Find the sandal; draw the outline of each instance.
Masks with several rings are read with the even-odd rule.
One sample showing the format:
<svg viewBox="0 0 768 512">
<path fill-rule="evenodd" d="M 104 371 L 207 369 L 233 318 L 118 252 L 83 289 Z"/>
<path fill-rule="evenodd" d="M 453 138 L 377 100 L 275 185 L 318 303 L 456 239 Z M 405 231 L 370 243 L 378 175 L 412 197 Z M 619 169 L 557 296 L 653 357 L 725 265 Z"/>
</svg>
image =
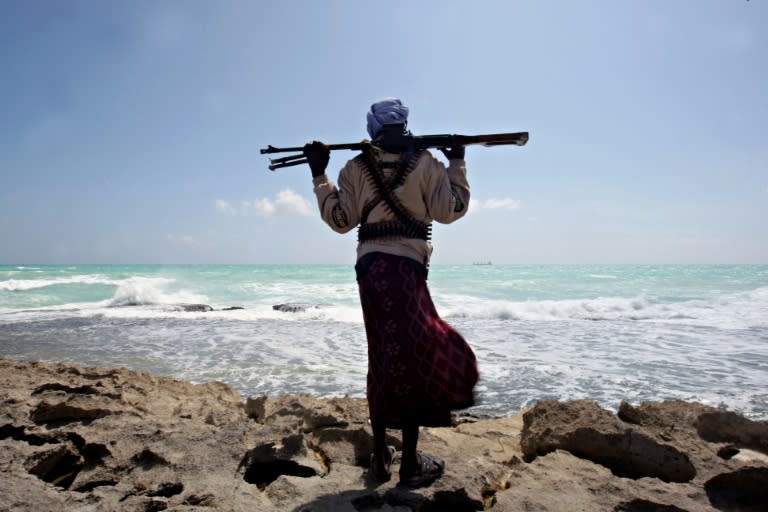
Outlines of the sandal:
<svg viewBox="0 0 768 512">
<path fill-rule="evenodd" d="M 400 477 L 400 484 L 412 488 L 422 487 L 430 484 L 443 475 L 445 467 L 445 462 L 441 459 L 433 455 L 425 454 L 419 454 L 421 462 L 418 472 L 407 475 L 403 474 L 401 468 Z"/>
<path fill-rule="evenodd" d="M 389 481 L 392 475 L 391 471 L 391 467 L 396 458 L 396 451 L 395 447 L 390 445 L 391 446 L 387 446 L 387 452 L 388 458 L 385 462 L 386 470 L 382 473 L 377 472 L 377 463 L 375 453 L 371 454 L 370 463 L 368 474 L 371 479 L 377 482 L 382 483 Z"/>
</svg>

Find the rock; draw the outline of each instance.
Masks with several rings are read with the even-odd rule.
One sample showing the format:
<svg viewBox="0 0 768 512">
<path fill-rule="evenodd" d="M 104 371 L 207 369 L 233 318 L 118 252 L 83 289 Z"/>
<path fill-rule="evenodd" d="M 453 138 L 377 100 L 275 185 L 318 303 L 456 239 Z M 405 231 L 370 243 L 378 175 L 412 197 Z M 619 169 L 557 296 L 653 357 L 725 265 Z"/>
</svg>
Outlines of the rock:
<svg viewBox="0 0 768 512">
<path fill-rule="evenodd" d="M 29 511 L 190 511 L 194 510 L 259 511 L 435 511 L 494 510 L 666 512 L 767 509 L 768 465 L 766 424 L 700 404 L 673 402 L 621 406 L 617 415 L 589 401 L 542 401 L 528 411 L 507 418 L 457 415 L 452 428 L 422 428 L 419 449 L 441 456 L 447 463 L 446 474 L 429 487 L 414 490 L 397 486 L 397 462 L 392 481 L 380 485 L 366 479 L 372 442 L 366 401 L 344 397 L 321 400 L 309 395 L 254 396 L 243 402 L 235 390 L 216 382 L 200 385 L 123 369 L 101 369 L 0 359 L 0 510 Z M 400 432 L 388 431 L 388 442 L 401 450 Z"/>
<path fill-rule="evenodd" d="M 213 307 L 209 305 L 203 304 L 178 304 L 173 306 L 173 309 L 188 312 L 208 312 L 213 311 Z"/>
<path fill-rule="evenodd" d="M 530 462 L 538 456 L 547 454 L 558 449 L 565 450 L 576 456 L 604 466 L 612 471 L 616 476 L 635 479 L 646 477 L 658 478 L 666 482 L 689 482 L 697 473 L 687 454 L 672 445 L 657 440 L 653 434 L 642 429 L 629 427 L 611 413 L 592 402 L 576 401 L 563 404 L 555 401 L 542 401 L 532 410 L 524 413 L 524 425 L 521 443 L 526 461 Z"/>
<path fill-rule="evenodd" d="M 768 468 L 762 467 L 758 468 L 752 467 L 746 467 L 730 473 L 719 475 L 706 482 L 705 487 L 708 496 L 713 506 L 720 510 L 758 511 L 768 509 Z"/>
<path fill-rule="evenodd" d="M 282 304 L 273 305 L 273 310 L 284 312 L 291 312 L 291 313 L 308 311 L 306 310 L 311 309 L 317 309 L 329 306 L 328 304 L 295 303 L 286 303 Z"/>
<path fill-rule="evenodd" d="M 155 305 L 156 308 L 165 311 L 201 312 L 210 312 L 215 310 L 212 306 L 205 304 L 178 303 L 180 304 L 160 305 Z M 147 306 L 147 304 L 138 302 L 124 302 L 111 307 Z M 229 307 L 223 308 L 219 310 L 221 311 L 243 310 L 245 308 L 241 306 L 233 306 Z"/>
</svg>

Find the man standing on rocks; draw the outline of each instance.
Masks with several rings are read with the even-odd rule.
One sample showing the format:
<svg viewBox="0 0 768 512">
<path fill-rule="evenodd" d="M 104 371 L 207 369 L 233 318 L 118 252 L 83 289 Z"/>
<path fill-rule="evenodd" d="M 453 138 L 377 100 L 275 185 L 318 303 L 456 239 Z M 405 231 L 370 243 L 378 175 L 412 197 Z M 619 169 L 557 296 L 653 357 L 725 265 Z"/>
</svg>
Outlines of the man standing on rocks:
<svg viewBox="0 0 768 512">
<path fill-rule="evenodd" d="M 372 143 L 340 170 L 337 187 L 325 174 L 330 152 L 326 144 L 316 141 L 303 148 L 312 172 L 314 188 L 323 220 L 336 232 L 345 233 L 358 226 L 358 238 L 356 272 L 368 343 L 367 397 L 374 439 L 370 475 L 381 483 L 391 478 L 391 466 L 395 458 L 395 448 L 386 444 L 386 428 L 402 429 L 402 451 L 399 475 L 401 484 L 411 487 L 428 485 L 443 474 L 446 463 L 436 456 L 416 451 L 420 426 L 449 426 L 451 410 L 468 407 L 474 403 L 473 389 L 479 377 L 475 355 L 462 336 L 437 315 L 426 281 L 432 248 L 430 241 L 432 220 L 447 224 L 465 216 L 471 193 L 466 176 L 463 146 L 441 149 L 450 162 L 447 167 L 427 150 L 402 150 L 391 142 L 409 133 L 406 128 L 409 110 L 399 99 L 387 98 L 372 105 L 367 115 L 367 127 Z"/>
</svg>

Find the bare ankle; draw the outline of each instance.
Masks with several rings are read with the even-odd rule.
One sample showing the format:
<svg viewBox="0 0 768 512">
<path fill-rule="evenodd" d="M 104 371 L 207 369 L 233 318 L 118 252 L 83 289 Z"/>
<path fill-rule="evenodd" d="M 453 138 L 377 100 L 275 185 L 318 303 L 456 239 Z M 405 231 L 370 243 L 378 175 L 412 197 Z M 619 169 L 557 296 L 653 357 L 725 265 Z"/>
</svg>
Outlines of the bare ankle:
<svg viewBox="0 0 768 512">
<path fill-rule="evenodd" d="M 402 453 L 401 462 L 401 472 L 404 473 L 410 474 L 418 472 L 420 465 L 420 457 L 415 453 L 407 455 Z"/>
</svg>

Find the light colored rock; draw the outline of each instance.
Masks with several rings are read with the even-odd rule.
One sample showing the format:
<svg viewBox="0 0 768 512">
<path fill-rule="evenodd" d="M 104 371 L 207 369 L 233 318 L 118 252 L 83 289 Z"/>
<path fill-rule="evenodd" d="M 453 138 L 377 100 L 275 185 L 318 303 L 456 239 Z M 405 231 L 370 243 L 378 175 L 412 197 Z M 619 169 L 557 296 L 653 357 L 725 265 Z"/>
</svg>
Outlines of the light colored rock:
<svg viewBox="0 0 768 512">
<path fill-rule="evenodd" d="M 505 418 L 457 417 L 453 428 L 422 428 L 419 449 L 438 455 L 447 462 L 446 474 L 427 488 L 412 490 L 397 485 L 397 462 L 392 480 L 380 485 L 366 478 L 372 441 L 366 401 L 347 398 L 320 400 L 308 395 L 253 397 L 243 403 L 236 391 L 221 383 L 198 385 L 123 369 L 101 369 L 0 359 L 0 511 L 38 512 L 175 511 L 453 511 L 476 510 L 511 511 L 678 511 L 757 510 L 750 503 L 768 503 L 768 432 L 766 424 L 698 404 L 671 402 L 633 406 L 623 403 L 617 415 L 590 402 L 541 402 L 526 412 Z M 401 449 L 399 432 L 390 432 L 389 443 Z"/>
</svg>

